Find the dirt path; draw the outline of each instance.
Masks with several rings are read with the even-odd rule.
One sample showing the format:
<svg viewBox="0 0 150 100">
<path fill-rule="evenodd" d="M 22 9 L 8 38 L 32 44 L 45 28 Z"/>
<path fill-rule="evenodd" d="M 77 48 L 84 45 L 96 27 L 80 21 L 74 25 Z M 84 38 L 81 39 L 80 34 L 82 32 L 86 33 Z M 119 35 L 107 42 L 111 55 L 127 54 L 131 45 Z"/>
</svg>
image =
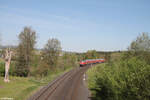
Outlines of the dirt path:
<svg viewBox="0 0 150 100">
<path fill-rule="evenodd" d="M 29 100 L 89 100 L 89 95 L 88 90 L 85 86 L 84 78 L 84 74 L 87 70 L 89 68 L 87 65 L 86 67 L 78 68 L 72 70 L 59 77 L 54 81 L 52 82 L 48 85 L 43 88 L 38 92 L 36 94 L 29 98 Z"/>
</svg>

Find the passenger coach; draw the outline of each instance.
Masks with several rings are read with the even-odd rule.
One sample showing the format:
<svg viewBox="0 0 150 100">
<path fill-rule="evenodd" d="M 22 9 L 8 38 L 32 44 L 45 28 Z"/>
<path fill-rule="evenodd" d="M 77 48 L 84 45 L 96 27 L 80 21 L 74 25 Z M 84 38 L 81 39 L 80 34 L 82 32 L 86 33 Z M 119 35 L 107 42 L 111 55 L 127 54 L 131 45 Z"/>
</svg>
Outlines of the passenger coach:
<svg viewBox="0 0 150 100">
<path fill-rule="evenodd" d="M 104 63 L 105 61 L 105 59 L 86 59 L 88 60 L 84 60 L 80 62 L 80 67 L 82 67 L 86 65 L 94 64 L 99 63 Z"/>
</svg>

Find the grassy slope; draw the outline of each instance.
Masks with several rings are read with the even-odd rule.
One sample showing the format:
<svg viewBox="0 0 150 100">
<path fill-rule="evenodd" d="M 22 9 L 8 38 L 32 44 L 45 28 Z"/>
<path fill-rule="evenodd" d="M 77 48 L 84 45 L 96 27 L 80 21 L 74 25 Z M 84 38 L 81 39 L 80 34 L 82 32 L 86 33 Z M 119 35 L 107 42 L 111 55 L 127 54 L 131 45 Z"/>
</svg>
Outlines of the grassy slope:
<svg viewBox="0 0 150 100">
<path fill-rule="evenodd" d="M 40 80 L 36 80 L 33 78 L 16 77 L 10 77 L 10 81 L 11 79 L 10 83 L 4 83 L 3 81 L 3 77 L 0 77 L 0 98 L 8 97 L 9 98 L 14 98 L 16 100 L 26 100 L 27 98 L 41 87 L 47 84 L 51 81 L 53 80 L 60 75 L 64 73 L 64 72 L 59 72 L 61 71 L 54 73 L 56 74 L 51 74 L 51 75 L 44 78 Z M 71 69 L 67 69 L 65 72 L 67 71 Z"/>
<path fill-rule="evenodd" d="M 11 98 L 20 99 L 20 100 L 24 98 L 26 98 L 24 97 L 28 94 L 25 92 L 30 92 L 31 90 L 36 88 L 37 86 L 38 85 L 33 82 L 31 82 L 28 78 L 14 77 L 10 77 L 11 82 L 9 83 L 4 83 L 3 81 L 3 77 L 0 77 L 0 88 L 1 86 L 0 91 L 0 98 L 7 97 Z M 22 91 L 24 92 L 21 92 Z"/>
</svg>

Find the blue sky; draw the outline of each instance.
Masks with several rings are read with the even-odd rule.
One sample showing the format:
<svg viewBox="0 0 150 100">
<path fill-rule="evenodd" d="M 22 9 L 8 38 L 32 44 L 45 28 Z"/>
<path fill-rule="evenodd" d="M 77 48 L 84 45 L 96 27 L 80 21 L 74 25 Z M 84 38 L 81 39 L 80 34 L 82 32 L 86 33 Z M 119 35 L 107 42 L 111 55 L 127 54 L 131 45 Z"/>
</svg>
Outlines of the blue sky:
<svg viewBox="0 0 150 100">
<path fill-rule="evenodd" d="M 30 26 L 37 32 L 38 36 L 38 40 L 36 47 L 41 49 L 45 44 L 49 38 L 58 38 L 61 42 L 63 50 L 71 51 L 84 52 L 88 50 L 95 49 L 99 51 L 104 51 L 125 50 L 130 45 L 131 41 L 135 39 L 141 32 L 150 32 L 150 0 L 0 0 L 0 26 L 1 40 L 2 44 L 13 45 L 18 43 L 17 35 L 22 31 L 24 26 Z"/>
</svg>

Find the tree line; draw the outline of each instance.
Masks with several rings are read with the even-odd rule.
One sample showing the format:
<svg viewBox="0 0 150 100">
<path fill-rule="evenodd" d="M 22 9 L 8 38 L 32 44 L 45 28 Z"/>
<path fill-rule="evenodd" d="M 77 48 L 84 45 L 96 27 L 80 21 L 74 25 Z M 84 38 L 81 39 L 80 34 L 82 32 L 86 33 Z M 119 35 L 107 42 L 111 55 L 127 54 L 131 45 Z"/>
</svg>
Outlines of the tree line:
<svg viewBox="0 0 150 100">
<path fill-rule="evenodd" d="M 11 51 L 13 51 L 12 59 L 10 67 L 10 75 L 17 76 L 26 77 L 31 76 L 40 77 L 47 76 L 48 74 L 58 70 L 65 70 L 71 67 L 75 67 L 79 66 L 79 62 L 82 60 L 91 59 L 105 58 L 108 62 L 110 58 L 110 53 L 99 53 L 95 50 L 89 50 L 85 53 L 70 53 L 64 52 L 62 51 L 61 42 L 56 38 L 49 38 L 47 42 L 43 47 L 43 48 L 39 50 L 35 48 L 37 41 L 37 34 L 35 30 L 34 30 L 30 27 L 24 27 L 24 28 L 20 33 L 18 36 L 18 42 L 19 42 L 17 46 L 9 46 L 6 48 L 11 48 Z M 4 62 L 1 61 L 0 64 L 0 75 L 3 76 L 4 76 L 5 72 L 4 65 L 5 67 Z M 5 50 L 4 48 L 1 52 L 1 55 L 5 55 Z"/>
<path fill-rule="evenodd" d="M 78 63 L 77 62 L 77 55 L 72 53 L 73 54 L 70 54 L 62 52 L 61 43 L 57 38 L 49 38 L 47 42 L 44 47 L 40 50 L 36 50 L 35 46 L 37 42 L 37 33 L 30 27 L 24 27 L 23 31 L 19 34 L 18 38 L 19 40 L 19 44 L 15 47 L 10 49 L 13 51 L 12 62 L 11 60 L 10 71 L 10 75 L 17 76 L 26 77 L 31 76 L 35 76 L 42 77 L 47 75 L 52 72 L 59 70 L 64 70 L 70 67 L 76 67 Z M 3 76 L 5 72 L 4 67 L 1 67 L 0 70 L 0 75 Z M 1 51 L 2 56 L 3 55 L 5 55 L 5 49 Z M 0 66 L 5 66 L 3 62 L 0 62 Z M 72 61 L 69 60 L 71 59 Z"/>
</svg>

